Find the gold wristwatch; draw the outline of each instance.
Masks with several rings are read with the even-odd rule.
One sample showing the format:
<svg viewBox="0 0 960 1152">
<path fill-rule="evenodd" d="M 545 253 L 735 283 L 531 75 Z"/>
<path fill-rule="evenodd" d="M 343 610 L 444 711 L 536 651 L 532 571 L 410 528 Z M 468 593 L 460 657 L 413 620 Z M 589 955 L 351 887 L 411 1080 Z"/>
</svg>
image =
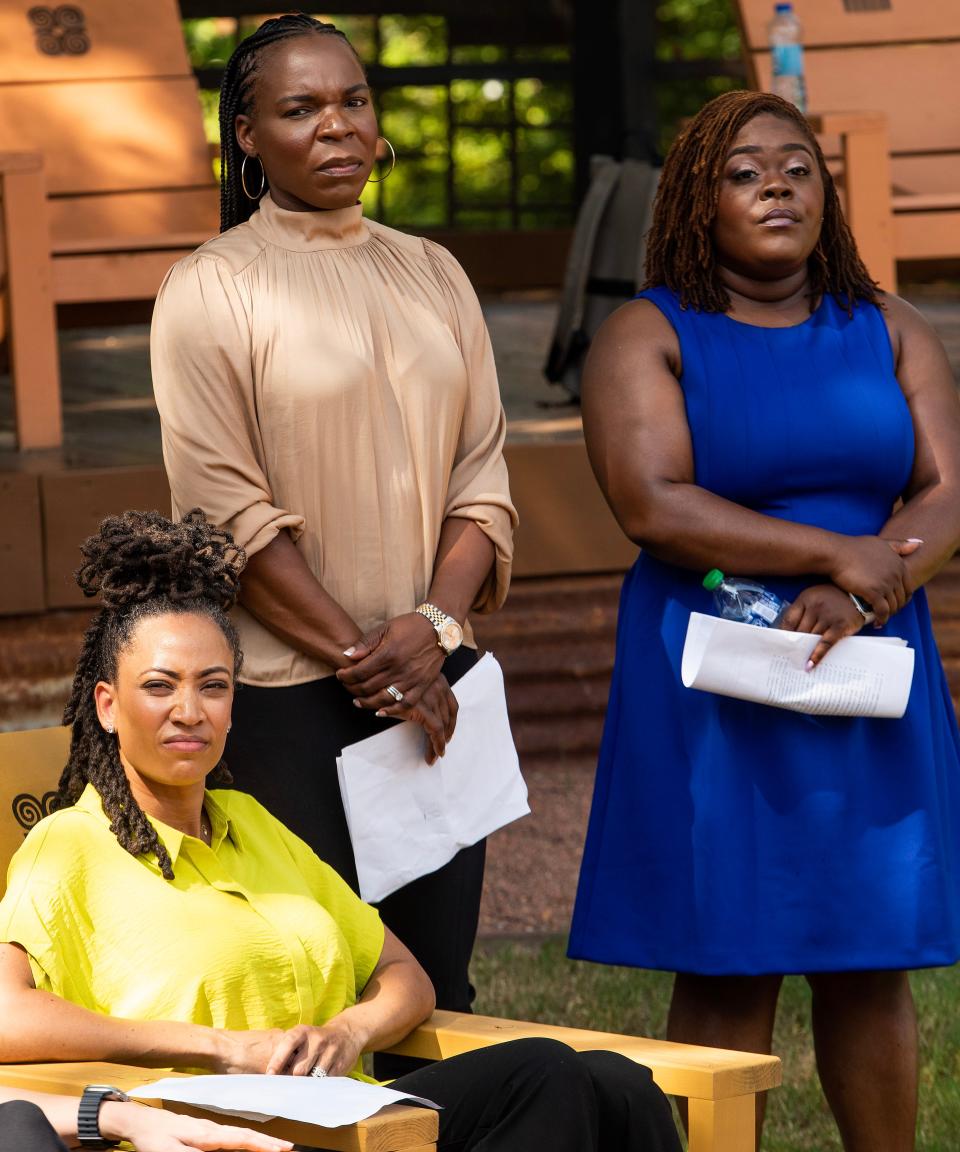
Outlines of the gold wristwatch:
<svg viewBox="0 0 960 1152">
<path fill-rule="evenodd" d="M 431 603 L 424 602 L 415 609 L 417 613 L 423 616 L 431 623 L 437 634 L 439 646 L 446 655 L 450 655 L 460 647 L 463 639 L 463 630 L 460 624 L 453 618 Z"/>
</svg>

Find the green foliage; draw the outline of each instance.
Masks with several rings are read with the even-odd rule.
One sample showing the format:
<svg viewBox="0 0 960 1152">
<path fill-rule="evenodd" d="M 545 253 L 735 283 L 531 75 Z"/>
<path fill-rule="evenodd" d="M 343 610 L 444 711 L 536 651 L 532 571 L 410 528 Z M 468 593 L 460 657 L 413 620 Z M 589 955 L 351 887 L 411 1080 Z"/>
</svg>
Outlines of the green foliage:
<svg viewBox="0 0 960 1152">
<path fill-rule="evenodd" d="M 672 983 L 671 974 L 566 960 L 563 941 L 551 940 L 542 944 L 489 944 L 476 950 L 471 977 L 478 990 L 477 1013 L 663 1038 Z M 763 1152 L 842 1152 L 839 1137 L 818 1083 L 810 1027 L 810 993 L 801 977 L 787 977 L 781 994 L 773 1048 L 783 1061 L 783 1086 L 769 1093 Z M 960 968 L 924 970 L 911 976 L 920 1024 L 920 1111 L 917 1152 L 955 1152 L 960 1121 Z"/>
<path fill-rule="evenodd" d="M 662 0 L 657 9 L 657 58 L 664 61 L 712 60 L 734 61 L 740 58 L 740 37 L 731 0 Z M 695 114 L 704 103 L 723 92 L 743 87 L 742 82 L 735 77 L 718 74 L 699 77 L 659 80 L 656 90 L 661 150 L 666 151 L 683 120 Z"/>
</svg>

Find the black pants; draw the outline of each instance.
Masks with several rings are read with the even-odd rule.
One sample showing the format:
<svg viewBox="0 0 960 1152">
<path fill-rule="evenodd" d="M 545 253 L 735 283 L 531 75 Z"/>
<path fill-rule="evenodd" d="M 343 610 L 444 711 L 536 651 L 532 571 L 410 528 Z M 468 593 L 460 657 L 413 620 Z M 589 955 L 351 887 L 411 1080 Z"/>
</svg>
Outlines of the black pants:
<svg viewBox="0 0 960 1152">
<path fill-rule="evenodd" d="M 531 1039 L 510 1042 L 452 1057 L 401 1077 L 391 1087 L 425 1097 L 441 1105 L 438 1149 L 449 1152 L 591 1152 L 680 1152 L 681 1146 L 668 1101 L 653 1081 L 649 1069 L 612 1052 L 577 1053 L 555 1040 Z"/>
<path fill-rule="evenodd" d="M 0 1104 L 0 1152 L 67 1152 L 67 1147 L 59 1137 L 40 1109 L 35 1105 L 22 1100 Z"/>
<path fill-rule="evenodd" d="M 377 719 L 373 713 L 353 707 L 352 698 L 334 676 L 298 686 L 279 688 L 238 687 L 233 710 L 233 726 L 224 755 L 238 789 L 251 793 L 357 890 L 356 868 L 340 794 L 336 761 L 343 747 L 380 732 L 395 721 Z M 467 972 L 477 931 L 486 845 L 482 842 L 461 851 L 448 865 L 398 890 L 378 905 L 383 921 L 413 953 L 433 981 L 439 1008 L 468 1013 L 474 996 Z M 377 1055 L 374 1074 L 387 1080 L 421 1066 L 421 1062 L 398 1056 Z M 478 660 L 475 650 L 461 649 L 446 660 L 443 673 L 452 684 Z"/>
</svg>

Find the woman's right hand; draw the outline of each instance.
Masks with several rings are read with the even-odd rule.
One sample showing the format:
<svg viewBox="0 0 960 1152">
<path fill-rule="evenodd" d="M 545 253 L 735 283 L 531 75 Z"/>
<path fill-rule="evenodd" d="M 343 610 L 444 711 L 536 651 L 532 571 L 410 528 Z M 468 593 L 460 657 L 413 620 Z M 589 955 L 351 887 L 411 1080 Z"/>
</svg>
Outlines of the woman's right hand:
<svg viewBox="0 0 960 1152">
<path fill-rule="evenodd" d="M 922 541 L 885 539 L 873 536 L 844 537 L 838 548 L 834 565 L 829 574 L 833 583 L 846 592 L 856 595 L 870 604 L 875 614 L 878 625 L 883 625 L 908 602 L 914 589 L 903 559 L 921 546 Z"/>
<path fill-rule="evenodd" d="M 404 702 L 378 711 L 377 716 L 388 716 L 416 722 L 424 729 L 428 739 L 425 758 L 427 764 L 432 764 L 443 755 L 456 727 L 458 702 L 442 672 L 423 692 L 414 706 L 409 708 Z"/>
<path fill-rule="evenodd" d="M 225 1149 L 247 1152 L 287 1152 L 294 1147 L 289 1141 L 277 1139 L 248 1129 L 166 1111 L 133 1102 L 106 1101 L 100 1108 L 100 1130 L 107 1138 L 128 1140 L 139 1152 L 212 1152 Z"/>
</svg>

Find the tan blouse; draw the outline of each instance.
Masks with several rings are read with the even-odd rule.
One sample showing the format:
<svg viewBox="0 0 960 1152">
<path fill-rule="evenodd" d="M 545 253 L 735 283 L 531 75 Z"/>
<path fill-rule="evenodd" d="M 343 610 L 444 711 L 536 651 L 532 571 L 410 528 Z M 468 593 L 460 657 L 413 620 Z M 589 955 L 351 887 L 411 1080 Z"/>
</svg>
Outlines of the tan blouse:
<svg viewBox="0 0 960 1152">
<path fill-rule="evenodd" d="M 198 506 L 251 554 L 265 547 L 283 527 L 289 529 L 311 571 L 363 630 L 414 608 L 428 594 L 442 523 L 447 516 L 472 520 L 488 535 L 497 550 L 494 571 L 476 598 L 475 611 L 492 610 L 501 604 L 508 588 L 515 516 L 502 452 L 505 424 L 490 344 L 477 298 L 459 264 L 438 245 L 363 219 L 360 205 L 336 211 L 294 212 L 278 208 L 267 195 L 252 218 L 204 245 L 170 269 L 156 302 L 151 341 L 152 369 L 175 516 Z M 295 650 L 239 608 L 235 612 L 245 655 L 243 681 L 274 686 L 298 684 L 331 674 L 331 666 Z"/>
</svg>

